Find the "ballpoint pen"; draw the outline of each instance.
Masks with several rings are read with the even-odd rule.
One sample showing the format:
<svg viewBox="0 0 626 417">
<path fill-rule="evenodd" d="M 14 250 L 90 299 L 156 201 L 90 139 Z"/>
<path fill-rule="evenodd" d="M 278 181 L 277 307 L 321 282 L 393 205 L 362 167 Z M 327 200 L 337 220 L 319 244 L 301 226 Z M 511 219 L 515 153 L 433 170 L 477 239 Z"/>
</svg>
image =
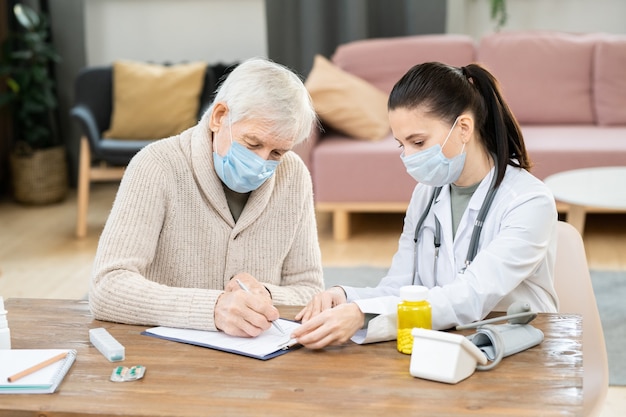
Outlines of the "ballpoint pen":
<svg viewBox="0 0 626 417">
<path fill-rule="evenodd" d="M 245 291 L 246 292 L 250 293 L 249 289 L 248 289 L 246 285 L 238 279 L 236 279 L 236 281 L 241 289 Z M 271 321 L 272 325 L 279 331 L 282 333 L 280 334 L 285 334 L 285 332 L 282 328 L 277 322 L 278 321 Z"/>
</svg>

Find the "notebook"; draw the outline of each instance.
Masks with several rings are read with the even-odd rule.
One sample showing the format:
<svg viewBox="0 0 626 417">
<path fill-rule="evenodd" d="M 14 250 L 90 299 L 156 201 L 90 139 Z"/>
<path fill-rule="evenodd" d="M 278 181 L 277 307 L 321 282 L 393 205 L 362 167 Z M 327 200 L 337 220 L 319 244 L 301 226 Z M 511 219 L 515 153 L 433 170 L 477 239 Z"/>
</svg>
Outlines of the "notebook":
<svg viewBox="0 0 626 417">
<path fill-rule="evenodd" d="M 145 330 L 142 334 L 167 340 L 195 345 L 237 354 L 263 360 L 270 359 L 289 352 L 296 343 L 290 336 L 291 332 L 301 324 L 283 319 L 278 319 L 280 326 L 284 329 L 286 334 L 281 334 L 273 325 L 259 336 L 252 338 L 239 337 L 227 335 L 223 332 L 194 330 L 168 327 L 156 327 Z"/>
<path fill-rule="evenodd" d="M 61 382 L 74 362 L 76 357 L 76 350 L 72 349 L 12 349 L 8 350 L 0 349 L 0 394 L 30 394 L 53 393 Z M 66 357 L 40 369 L 13 382 L 8 382 L 7 378 L 35 365 L 36 365 L 64 352 L 68 353 Z"/>
</svg>

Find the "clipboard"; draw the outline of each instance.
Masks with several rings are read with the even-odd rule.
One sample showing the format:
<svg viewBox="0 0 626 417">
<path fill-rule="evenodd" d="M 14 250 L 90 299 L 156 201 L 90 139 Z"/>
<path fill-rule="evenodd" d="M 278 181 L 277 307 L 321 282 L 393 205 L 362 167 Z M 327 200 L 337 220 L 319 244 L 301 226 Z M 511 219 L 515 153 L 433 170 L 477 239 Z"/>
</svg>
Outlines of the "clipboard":
<svg viewBox="0 0 626 417">
<path fill-rule="evenodd" d="M 166 327 L 162 326 L 147 329 L 140 334 L 166 340 L 194 345 L 249 357 L 261 360 L 267 360 L 287 353 L 300 347 L 289 336 L 293 330 L 300 326 L 300 323 L 283 319 L 278 319 L 280 326 L 285 330 L 286 334 L 282 334 L 273 326 L 258 336 L 253 338 L 231 336 L 219 331 L 206 331 Z"/>
<path fill-rule="evenodd" d="M 74 362 L 76 357 L 76 350 L 72 349 L 11 349 L 9 350 L 0 350 L 0 394 L 42 394 L 55 392 Z M 64 358 L 17 380 L 13 382 L 8 382 L 7 378 L 12 375 L 64 352 L 68 355 Z"/>
</svg>

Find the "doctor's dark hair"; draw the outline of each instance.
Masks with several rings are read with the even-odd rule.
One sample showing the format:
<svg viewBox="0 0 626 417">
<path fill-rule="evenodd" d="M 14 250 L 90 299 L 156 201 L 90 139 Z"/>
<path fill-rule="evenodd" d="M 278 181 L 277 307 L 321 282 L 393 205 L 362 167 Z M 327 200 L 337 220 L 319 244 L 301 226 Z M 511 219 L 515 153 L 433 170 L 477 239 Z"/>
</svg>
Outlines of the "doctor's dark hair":
<svg viewBox="0 0 626 417">
<path fill-rule="evenodd" d="M 500 92 L 498 82 L 492 74 L 480 65 L 474 64 L 459 68 L 436 62 L 429 62 L 413 66 L 394 86 L 388 99 L 388 109 L 404 108 L 411 109 L 422 107 L 428 113 L 452 124 L 458 116 L 467 111 L 473 114 L 476 126 L 483 144 L 489 152 L 496 155 L 498 169 L 496 180 L 496 185 L 500 184 L 504 176 L 507 164 L 529 170 L 532 164 L 527 153 L 519 125 Z"/>
</svg>

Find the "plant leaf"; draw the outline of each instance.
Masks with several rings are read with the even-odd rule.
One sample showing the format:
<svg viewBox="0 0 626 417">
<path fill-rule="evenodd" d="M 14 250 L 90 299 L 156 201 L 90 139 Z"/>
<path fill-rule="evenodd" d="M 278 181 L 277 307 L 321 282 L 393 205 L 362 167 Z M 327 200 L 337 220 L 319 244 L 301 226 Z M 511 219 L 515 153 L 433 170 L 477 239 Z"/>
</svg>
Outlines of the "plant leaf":
<svg viewBox="0 0 626 417">
<path fill-rule="evenodd" d="M 40 20 L 38 14 L 32 9 L 27 6 L 18 3 L 14 6 L 13 10 L 16 17 L 19 23 L 25 28 L 29 30 L 33 30 L 40 25 Z"/>
</svg>

